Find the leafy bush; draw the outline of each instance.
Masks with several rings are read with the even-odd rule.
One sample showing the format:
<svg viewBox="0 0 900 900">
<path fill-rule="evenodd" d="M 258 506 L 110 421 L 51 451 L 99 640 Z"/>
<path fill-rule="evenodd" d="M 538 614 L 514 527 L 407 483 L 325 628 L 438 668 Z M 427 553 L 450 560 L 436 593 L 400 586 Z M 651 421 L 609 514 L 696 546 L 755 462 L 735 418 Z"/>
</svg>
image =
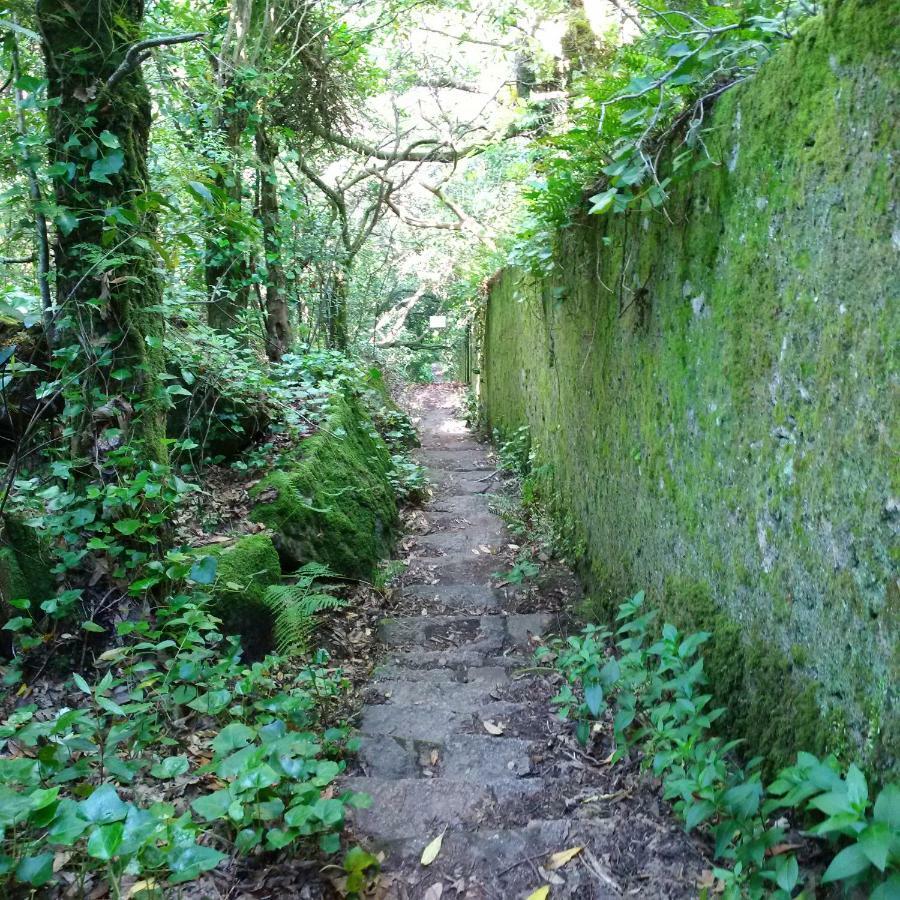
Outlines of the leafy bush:
<svg viewBox="0 0 900 900">
<path fill-rule="evenodd" d="M 82 880 L 87 872 L 102 870 L 115 889 L 125 874 L 151 880 L 159 887 L 191 880 L 227 857 L 211 845 L 226 836 L 240 854 L 260 847 L 274 851 L 297 841 L 316 840 L 326 853 L 337 851 L 346 804 L 366 804 L 364 796 L 334 795 L 330 787 L 344 766 L 341 757 L 351 746 L 345 729 L 328 725 L 331 706 L 347 685 L 339 670 L 329 668 L 324 651 L 302 667 L 275 656 L 245 667 L 235 640 L 223 638 L 199 595 L 178 595 L 159 610 L 157 622 L 124 621 L 116 628 L 123 643 L 103 653 L 97 662 L 108 670 L 95 685 L 74 674 L 75 687 L 84 697 L 82 704 L 60 707 L 49 720 L 41 717 L 35 705 L 21 707 L 0 727 L 0 825 L 3 829 L 0 874 L 28 886 L 41 887 L 55 879 Z M 150 776 L 164 792 L 166 782 L 183 777 L 191 797 L 190 810 L 180 813 L 166 800 L 145 804 L 125 799 L 136 779 Z M 191 755 L 177 752 L 188 742 L 174 738 L 172 723 L 178 720 L 184 733 L 196 736 Z M 193 793 L 208 775 L 213 777 L 215 791 Z"/>
<path fill-rule="evenodd" d="M 497 448 L 501 469 L 523 478 L 528 475 L 532 464 L 530 431 L 527 425 L 523 425 L 506 434 L 501 433 L 498 429 L 494 430 L 494 442 Z"/>
<path fill-rule="evenodd" d="M 722 863 L 713 870 L 726 899 L 744 897 L 795 897 L 804 880 L 796 854 L 784 850 L 785 814 L 792 813 L 808 825 L 807 835 L 825 840 L 836 853 L 822 876 L 822 882 L 871 887 L 873 900 L 889 900 L 900 892 L 900 785 L 888 784 L 874 797 L 860 768 L 850 765 L 844 773 L 834 757 L 823 760 L 801 752 L 794 766 L 781 770 L 773 782 L 765 786 L 760 773 L 761 757 L 740 765 L 734 753 L 740 742 L 724 742 L 712 733 L 712 726 L 725 710 L 711 709 L 700 650 L 709 633 L 682 635 L 668 623 L 657 634 L 652 627 L 657 613 L 643 610 L 643 593 L 620 605 L 615 633 L 593 625 L 564 641 L 558 639 L 536 652 L 539 659 L 551 660 L 565 681 L 554 701 L 563 717 L 575 719 L 577 739 L 587 745 L 595 722 L 609 716 L 616 744 L 610 759 L 619 760 L 637 746 L 644 752 L 644 761 L 663 782 L 665 794 L 690 830 L 700 827 L 712 841 L 714 857 Z"/>
</svg>

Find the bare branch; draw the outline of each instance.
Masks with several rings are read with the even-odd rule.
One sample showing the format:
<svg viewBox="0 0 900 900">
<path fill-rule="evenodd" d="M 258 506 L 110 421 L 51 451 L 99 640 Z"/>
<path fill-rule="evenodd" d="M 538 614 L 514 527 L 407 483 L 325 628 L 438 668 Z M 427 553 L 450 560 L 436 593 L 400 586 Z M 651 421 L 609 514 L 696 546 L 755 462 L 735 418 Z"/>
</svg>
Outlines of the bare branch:
<svg viewBox="0 0 900 900">
<path fill-rule="evenodd" d="M 166 46 L 188 42 L 200 39 L 206 36 L 206 32 L 196 32 L 165 37 L 150 38 L 136 43 L 130 47 L 121 63 L 105 83 L 105 90 L 111 90 L 129 74 L 140 66 L 149 56 L 149 50 L 161 46 Z"/>
</svg>

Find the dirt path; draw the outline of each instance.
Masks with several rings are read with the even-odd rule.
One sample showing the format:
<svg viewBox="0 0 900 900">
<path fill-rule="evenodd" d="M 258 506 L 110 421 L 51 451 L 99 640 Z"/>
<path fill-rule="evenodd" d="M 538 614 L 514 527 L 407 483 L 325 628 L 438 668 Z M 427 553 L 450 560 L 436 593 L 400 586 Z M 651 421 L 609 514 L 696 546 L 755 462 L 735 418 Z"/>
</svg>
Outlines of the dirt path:
<svg viewBox="0 0 900 900">
<path fill-rule="evenodd" d="M 534 636 L 556 629 L 553 598 L 528 597 L 529 612 L 522 611 L 522 598 L 491 588 L 491 573 L 504 566 L 496 554 L 511 541 L 502 521 L 489 510 L 489 492 L 496 483 L 486 448 L 475 441 L 458 415 L 460 393 L 450 385 L 435 385 L 417 395 L 422 447 L 418 456 L 430 473 L 435 494 L 424 510 L 427 525 L 411 544 L 416 557 L 398 598 L 396 616 L 381 622 L 379 635 L 386 649 L 382 665 L 375 672 L 361 716 L 362 743 L 357 774 L 345 780 L 348 787 L 371 794 L 372 808 L 354 813 L 353 829 L 359 839 L 386 852 L 383 896 L 402 898 L 519 898 L 548 883 L 551 898 L 693 897 L 704 862 L 696 846 L 660 808 L 655 791 L 626 766 L 612 772 L 578 750 L 547 704 L 555 689 L 541 673 L 516 674 L 529 666 Z M 549 854 L 575 847 L 585 849 L 557 871 L 544 870 Z M 427 868 L 419 862 L 424 847 L 444 832 L 438 858 Z"/>
</svg>

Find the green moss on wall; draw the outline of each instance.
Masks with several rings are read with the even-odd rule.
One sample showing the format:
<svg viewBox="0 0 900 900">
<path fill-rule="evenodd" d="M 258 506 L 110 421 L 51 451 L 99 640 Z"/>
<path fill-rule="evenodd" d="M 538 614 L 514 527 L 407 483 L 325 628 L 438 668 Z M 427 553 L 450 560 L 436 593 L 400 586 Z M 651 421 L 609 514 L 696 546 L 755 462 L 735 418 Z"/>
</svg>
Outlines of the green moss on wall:
<svg viewBox="0 0 900 900">
<path fill-rule="evenodd" d="M 391 466 L 390 453 L 356 400 L 338 399 L 324 425 L 316 435 L 304 441 L 280 469 L 261 481 L 251 492 L 256 503 L 251 516 L 274 530 L 275 544 L 286 567 L 297 567 L 308 561 L 317 561 L 328 565 L 341 575 L 363 578 L 370 577 L 377 563 L 389 554 L 392 534 L 397 522 L 396 502 L 388 477 Z"/>
<path fill-rule="evenodd" d="M 889 36 L 890 2 L 833 2 L 824 18 L 811 22 L 750 81 L 724 95 L 713 112 L 707 143 L 718 163 L 676 190 L 664 216 L 587 217 L 559 236 L 558 274 L 539 282 L 510 269 L 492 284 L 484 326 L 481 394 L 490 427 L 511 428 L 527 421 L 542 460 L 551 465 L 556 511 L 587 549 L 586 565 L 603 609 L 641 586 L 679 627 L 716 631 L 709 667 L 732 729 L 777 763 L 801 747 L 861 755 L 873 770 L 891 771 L 900 757 L 897 703 L 899 625 L 895 558 L 900 520 L 897 501 L 897 340 L 900 330 L 896 258 L 896 119 L 899 79 Z"/>
</svg>

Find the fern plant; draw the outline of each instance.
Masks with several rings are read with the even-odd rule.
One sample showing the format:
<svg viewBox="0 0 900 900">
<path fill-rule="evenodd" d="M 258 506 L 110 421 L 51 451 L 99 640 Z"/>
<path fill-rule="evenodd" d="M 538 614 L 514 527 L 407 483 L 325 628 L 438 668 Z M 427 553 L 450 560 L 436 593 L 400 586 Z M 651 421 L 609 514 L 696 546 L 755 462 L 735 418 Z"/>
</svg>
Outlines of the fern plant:
<svg viewBox="0 0 900 900">
<path fill-rule="evenodd" d="M 290 584 L 269 586 L 263 598 L 274 614 L 274 637 L 277 652 L 285 656 L 299 655 L 308 651 L 310 639 L 317 625 L 317 615 L 325 611 L 343 608 L 348 602 L 316 588 L 317 579 L 337 577 L 335 573 L 323 564 L 313 562 L 305 565 L 295 573 L 296 582 Z"/>
</svg>

